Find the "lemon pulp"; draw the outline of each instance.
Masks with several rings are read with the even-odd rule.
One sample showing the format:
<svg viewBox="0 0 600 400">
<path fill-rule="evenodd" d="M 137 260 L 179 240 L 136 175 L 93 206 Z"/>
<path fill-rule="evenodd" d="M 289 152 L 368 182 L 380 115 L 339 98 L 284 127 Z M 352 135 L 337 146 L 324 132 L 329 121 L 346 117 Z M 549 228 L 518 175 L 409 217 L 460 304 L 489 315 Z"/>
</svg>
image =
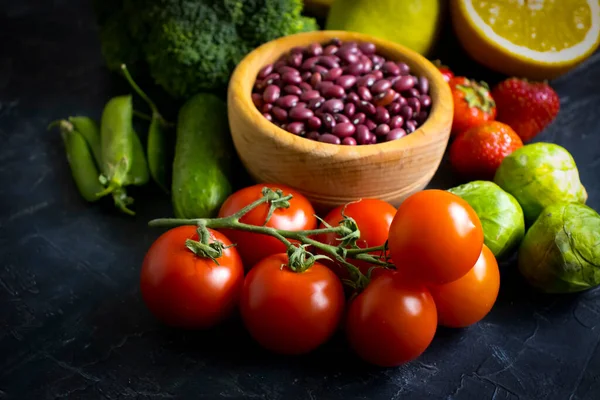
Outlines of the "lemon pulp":
<svg viewBox="0 0 600 400">
<path fill-rule="evenodd" d="M 485 35 L 501 46 L 512 52 L 519 53 L 529 58 L 550 62 L 575 58 L 585 53 L 596 43 L 600 29 L 600 8 L 598 0 L 463 0 L 467 12 L 476 24 L 483 30 Z"/>
</svg>

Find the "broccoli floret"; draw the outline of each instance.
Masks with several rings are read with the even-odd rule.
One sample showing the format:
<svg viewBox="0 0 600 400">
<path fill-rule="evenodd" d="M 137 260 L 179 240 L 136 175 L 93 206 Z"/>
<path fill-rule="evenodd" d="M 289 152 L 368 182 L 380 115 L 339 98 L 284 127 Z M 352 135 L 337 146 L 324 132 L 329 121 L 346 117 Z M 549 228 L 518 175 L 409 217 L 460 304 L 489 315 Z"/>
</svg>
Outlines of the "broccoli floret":
<svg viewBox="0 0 600 400">
<path fill-rule="evenodd" d="M 109 68 L 116 69 L 121 63 L 143 61 L 155 81 L 175 98 L 184 98 L 203 90 L 217 91 L 225 89 L 232 71 L 242 58 L 254 48 L 266 42 L 279 37 L 300 32 L 317 30 L 316 20 L 301 16 L 303 0 L 111 0 L 107 2 L 96 0 L 103 5 L 95 7 L 101 31 L 100 36 L 104 57 Z M 113 13 L 107 12 L 112 7 Z"/>
</svg>

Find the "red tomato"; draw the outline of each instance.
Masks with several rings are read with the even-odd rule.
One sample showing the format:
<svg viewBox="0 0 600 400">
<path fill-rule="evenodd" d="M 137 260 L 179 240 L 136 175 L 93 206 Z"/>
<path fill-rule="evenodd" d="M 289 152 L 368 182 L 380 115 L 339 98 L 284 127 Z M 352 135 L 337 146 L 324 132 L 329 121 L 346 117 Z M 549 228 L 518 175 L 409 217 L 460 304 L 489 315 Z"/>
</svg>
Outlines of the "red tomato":
<svg viewBox="0 0 600 400">
<path fill-rule="evenodd" d="M 283 230 L 298 231 L 315 229 L 317 224 L 313 207 L 303 195 L 285 186 L 270 184 L 258 184 L 240 190 L 234 193 L 225 201 L 220 210 L 219 217 L 226 217 L 234 214 L 241 209 L 262 197 L 262 190 L 265 186 L 274 189 L 280 188 L 285 195 L 290 194 L 294 196 L 290 201 L 290 207 L 286 209 L 277 209 L 272 215 L 266 226 Z M 247 270 L 256 263 L 269 255 L 287 252 L 284 244 L 276 238 L 259 234 L 235 230 L 220 230 L 234 242 Z M 241 222 L 262 227 L 268 215 L 269 205 L 265 203 L 252 210 L 242 218 Z"/>
<path fill-rule="evenodd" d="M 322 264 L 316 263 L 302 274 L 294 272 L 285 265 L 288 261 L 286 254 L 276 254 L 262 260 L 252 268 L 245 279 L 240 302 L 241 315 L 247 329 L 253 338 L 262 346 L 276 353 L 292 355 L 296 355 L 310 352 L 328 340 L 338 327 L 344 310 L 344 293 L 341 283 L 334 273 Z"/>
<path fill-rule="evenodd" d="M 362 237 L 357 241 L 357 245 L 361 248 L 381 246 L 387 241 L 390 226 L 396 212 L 395 208 L 387 202 L 375 199 L 364 199 L 350 203 L 346 207 L 344 213 L 346 216 L 351 217 L 356 221 Z M 331 211 L 325 218 L 324 221 L 333 226 L 337 226 L 343 218 L 342 213 L 344 206 L 341 206 Z M 336 246 L 339 244 L 339 236 L 332 233 L 319 236 L 318 240 L 324 243 Z M 342 278 L 348 278 L 349 274 L 346 268 L 336 263 L 326 263 Z M 349 261 L 358 267 L 365 275 L 372 266 L 372 265 L 362 261 L 349 259 Z M 325 228 L 322 222 L 320 228 Z"/>
<path fill-rule="evenodd" d="M 237 305 L 244 278 L 244 269 L 237 251 L 233 247 L 223 250 L 223 256 L 217 259 L 218 265 L 212 259 L 199 257 L 185 246 L 186 239 L 199 240 L 195 226 L 182 226 L 170 230 L 161 235 L 151 246 L 144 259 L 141 271 L 141 294 L 148 308 L 157 318 L 169 325 L 178 327 L 200 329 L 212 327 L 231 315 Z M 230 241 L 220 233 L 209 229 L 211 236 L 210 242 L 219 241 L 226 245 L 231 245 Z"/>
<path fill-rule="evenodd" d="M 448 327 L 466 327 L 479 321 L 487 315 L 496 301 L 500 284 L 500 275 L 497 262 L 492 252 L 484 245 L 480 256 L 474 267 L 464 276 L 457 280 L 443 285 L 430 285 L 429 288 L 437 307 L 439 324 Z"/>
<path fill-rule="evenodd" d="M 473 267 L 481 252 L 484 238 L 481 223 L 473 208 L 463 199 L 447 191 L 432 189 L 418 192 L 410 196 L 400 205 L 390 228 L 389 247 L 392 259 L 397 268 L 425 281 L 439 284 L 453 281 L 463 276 Z"/>
<path fill-rule="evenodd" d="M 385 367 L 393 367 L 414 359 L 421 355 L 430 344 L 435 334 L 437 326 L 437 319 L 436 308 L 433 298 L 425 286 L 405 279 L 396 271 L 389 271 L 374 278 L 362 292 L 350 303 L 346 319 L 346 334 L 350 345 L 362 359 L 372 364 Z"/>
</svg>

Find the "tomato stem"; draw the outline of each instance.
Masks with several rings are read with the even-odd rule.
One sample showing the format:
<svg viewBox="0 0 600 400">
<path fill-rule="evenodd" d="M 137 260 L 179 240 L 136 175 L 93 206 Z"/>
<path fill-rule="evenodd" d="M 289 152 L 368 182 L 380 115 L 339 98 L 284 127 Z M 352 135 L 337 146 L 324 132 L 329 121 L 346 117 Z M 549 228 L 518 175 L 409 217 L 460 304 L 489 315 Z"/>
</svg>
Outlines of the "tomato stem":
<svg viewBox="0 0 600 400">
<path fill-rule="evenodd" d="M 255 208 L 266 203 L 270 204 L 269 218 L 276 208 L 288 208 L 291 195 L 284 195 L 282 191 L 264 188 L 262 197 L 243 208 L 231 216 L 218 218 L 178 219 L 156 219 L 149 222 L 149 226 L 168 228 L 186 225 L 194 225 L 198 227 L 200 242 L 185 243 L 195 254 L 211 258 L 216 261 L 215 255 L 223 255 L 217 252 L 214 243 L 208 245 L 208 228 L 215 229 L 227 229 L 245 231 L 275 237 L 286 245 L 290 269 L 297 272 L 302 272 L 309 268 L 319 259 L 334 259 L 344 266 L 349 272 L 355 287 L 364 288 L 369 280 L 356 266 L 348 262 L 347 258 L 359 260 L 369 263 L 376 267 L 394 268 L 385 256 L 387 249 L 387 244 L 380 246 L 365 248 L 360 248 L 355 244 L 360 237 L 360 231 L 356 223 L 351 217 L 345 216 L 338 226 L 328 225 L 324 228 L 302 231 L 281 230 L 266 226 L 267 220 L 264 225 L 260 226 L 248 224 L 240 221 L 242 217 Z M 329 233 L 333 233 L 340 237 L 340 245 L 334 246 L 320 242 L 312 237 Z M 322 254 L 315 255 L 306 250 L 310 245 Z M 376 256 L 372 253 L 381 253 Z M 291 241 L 299 243 L 294 245 Z"/>
</svg>

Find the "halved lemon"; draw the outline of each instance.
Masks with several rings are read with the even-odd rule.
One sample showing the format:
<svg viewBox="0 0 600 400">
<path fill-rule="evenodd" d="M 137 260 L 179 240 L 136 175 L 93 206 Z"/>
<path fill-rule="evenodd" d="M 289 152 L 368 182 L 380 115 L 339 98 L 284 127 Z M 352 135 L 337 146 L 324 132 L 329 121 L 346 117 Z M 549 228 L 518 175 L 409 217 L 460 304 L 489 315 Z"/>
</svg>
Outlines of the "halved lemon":
<svg viewBox="0 0 600 400">
<path fill-rule="evenodd" d="M 462 45 L 472 58 L 492 69 L 505 74 L 533 79 L 552 79 L 570 70 L 584 60 L 594 52 L 600 43 L 600 0 L 452 0 L 452 18 L 455 31 Z"/>
</svg>

